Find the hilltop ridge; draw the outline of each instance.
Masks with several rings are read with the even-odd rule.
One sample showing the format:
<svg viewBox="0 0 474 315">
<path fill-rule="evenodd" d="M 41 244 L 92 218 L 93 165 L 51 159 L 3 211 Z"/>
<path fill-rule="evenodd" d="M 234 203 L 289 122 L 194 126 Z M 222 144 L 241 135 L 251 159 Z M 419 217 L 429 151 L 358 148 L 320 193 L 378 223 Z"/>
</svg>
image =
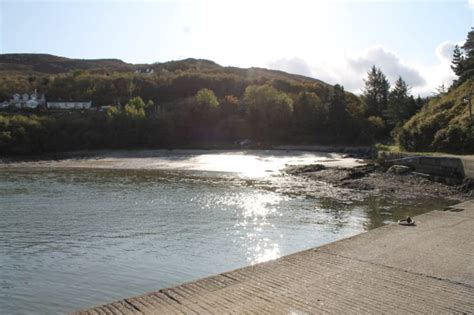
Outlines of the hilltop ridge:
<svg viewBox="0 0 474 315">
<path fill-rule="evenodd" d="M 136 64 L 125 62 L 119 59 L 110 58 L 92 59 L 79 59 L 63 57 L 49 54 L 17 53 L 9 53 L 7 54 L 0 54 L 0 72 L 7 72 L 18 75 L 43 75 L 47 74 L 51 75 L 64 74 L 77 70 L 82 70 L 94 72 L 106 71 L 113 72 L 130 72 L 143 69 L 152 69 L 160 74 L 168 72 L 187 71 L 198 71 L 210 73 L 221 71 L 230 74 L 252 76 L 257 76 L 264 75 L 281 78 L 297 80 L 306 80 L 324 83 L 323 81 L 317 79 L 296 74 L 287 73 L 283 71 L 258 67 L 242 68 L 230 66 L 224 67 L 211 60 L 205 59 L 190 58 L 160 62 Z"/>
</svg>

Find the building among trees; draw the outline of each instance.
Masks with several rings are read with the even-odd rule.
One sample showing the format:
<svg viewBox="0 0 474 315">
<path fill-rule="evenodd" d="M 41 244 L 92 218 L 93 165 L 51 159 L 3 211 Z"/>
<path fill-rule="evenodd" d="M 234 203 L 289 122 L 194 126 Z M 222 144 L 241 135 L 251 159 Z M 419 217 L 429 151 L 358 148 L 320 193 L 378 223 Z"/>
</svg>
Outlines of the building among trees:
<svg viewBox="0 0 474 315">
<path fill-rule="evenodd" d="M 8 105 L 4 104 L 3 108 L 4 107 L 11 106 L 9 107 L 14 107 L 20 109 L 26 108 L 31 109 L 35 109 L 39 107 L 40 106 L 44 106 L 46 103 L 44 94 L 38 94 L 36 90 L 31 94 L 25 93 L 22 95 L 15 93 L 12 98 L 8 103 Z"/>
<path fill-rule="evenodd" d="M 47 104 L 47 108 L 50 109 L 61 109 L 65 110 L 78 109 L 91 109 L 92 103 L 91 101 L 48 101 Z"/>
</svg>

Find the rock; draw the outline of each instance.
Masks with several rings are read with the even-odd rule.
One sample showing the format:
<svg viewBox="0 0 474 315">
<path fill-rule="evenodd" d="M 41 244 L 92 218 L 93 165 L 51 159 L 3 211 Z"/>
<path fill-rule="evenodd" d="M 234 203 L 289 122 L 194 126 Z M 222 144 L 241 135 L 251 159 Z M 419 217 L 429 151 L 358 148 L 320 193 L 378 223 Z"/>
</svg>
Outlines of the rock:
<svg viewBox="0 0 474 315">
<path fill-rule="evenodd" d="M 353 168 L 349 170 L 349 172 L 347 176 L 344 180 L 352 179 L 356 179 L 364 177 L 371 173 L 375 172 L 377 170 L 377 166 L 373 164 L 365 164 L 367 165 L 358 166 Z"/>
<path fill-rule="evenodd" d="M 427 180 L 431 180 L 432 177 L 429 174 L 417 172 L 412 172 L 412 174 L 418 177 L 419 177 L 423 178 Z"/>
<path fill-rule="evenodd" d="M 310 164 L 312 165 L 298 166 L 288 166 L 285 171 L 289 174 L 295 175 L 297 174 L 313 172 L 317 172 L 325 169 L 326 168 L 324 165 L 320 164 Z"/>
<path fill-rule="evenodd" d="M 347 178 L 350 179 L 355 179 L 363 177 L 367 174 L 366 172 L 357 170 L 354 170 L 349 173 Z"/>
<path fill-rule="evenodd" d="M 412 171 L 412 168 L 408 166 L 400 165 L 394 165 L 390 167 L 387 172 L 389 173 L 398 174 L 404 174 L 408 173 Z"/>
<path fill-rule="evenodd" d="M 465 178 L 462 183 L 458 188 L 459 191 L 466 193 L 471 192 L 473 189 L 474 191 L 474 180 L 469 178 Z"/>
</svg>

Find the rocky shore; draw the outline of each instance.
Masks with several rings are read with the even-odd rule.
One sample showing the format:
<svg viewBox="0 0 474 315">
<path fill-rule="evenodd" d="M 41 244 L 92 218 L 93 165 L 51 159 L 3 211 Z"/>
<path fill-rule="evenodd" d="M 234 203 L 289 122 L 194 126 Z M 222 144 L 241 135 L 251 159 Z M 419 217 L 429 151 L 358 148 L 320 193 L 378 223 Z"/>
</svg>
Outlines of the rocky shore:
<svg viewBox="0 0 474 315">
<path fill-rule="evenodd" d="M 443 197 L 461 201 L 470 199 L 474 194 L 474 187 L 471 181 L 466 180 L 462 184 L 456 185 L 448 185 L 443 183 L 432 181 L 429 176 L 408 170 L 398 170 L 395 168 L 387 168 L 375 162 L 367 162 L 367 164 L 350 168 L 338 167 L 326 167 L 320 164 L 307 165 L 303 166 L 289 166 L 285 169 L 285 173 L 295 176 L 318 182 L 326 182 L 334 187 L 351 189 L 363 194 L 372 195 L 392 195 L 399 198 L 406 196 L 429 195 L 436 197 Z"/>
</svg>

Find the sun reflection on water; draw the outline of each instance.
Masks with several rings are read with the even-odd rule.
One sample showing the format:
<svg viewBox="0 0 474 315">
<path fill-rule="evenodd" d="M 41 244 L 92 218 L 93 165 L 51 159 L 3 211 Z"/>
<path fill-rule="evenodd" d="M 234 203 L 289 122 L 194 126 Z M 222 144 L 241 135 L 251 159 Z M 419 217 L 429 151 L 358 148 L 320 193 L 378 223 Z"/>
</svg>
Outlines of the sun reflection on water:
<svg viewBox="0 0 474 315">
<path fill-rule="evenodd" d="M 232 233 L 238 236 L 236 243 L 244 249 L 247 260 L 250 264 L 255 264 L 278 258 L 281 254 L 279 240 L 283 236 L 276 231 L 276 227 L 272 222 L 272 218 L 280 215 L 278 207 L 284 201 L 289 198 L 272 192 L 258 191 L 253 194 L 240 194 L 229 196 L 220 200 L 221 204 L 237 208 L 237 222 L 233 225 Z"/>
<path fill-rule="evenodd" d="M 279 244 L 266 238 L 254 240 L 255 245 L 248 247 L 247 252 L 247 259 L 251 264 L 255 264 L 260 263 L 279 258 L 280 256 L 280 251 Z"/>
</svg>

